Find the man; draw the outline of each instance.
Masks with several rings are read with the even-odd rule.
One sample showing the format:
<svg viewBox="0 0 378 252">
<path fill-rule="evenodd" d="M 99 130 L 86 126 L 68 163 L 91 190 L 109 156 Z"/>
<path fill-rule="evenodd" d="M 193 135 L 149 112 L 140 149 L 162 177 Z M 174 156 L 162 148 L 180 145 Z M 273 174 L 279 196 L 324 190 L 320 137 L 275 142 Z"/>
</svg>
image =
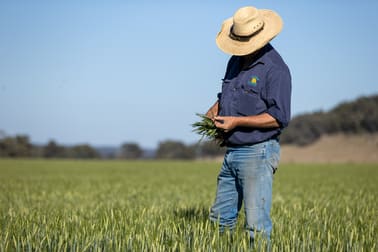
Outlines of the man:
<svg viewBox="0 0 378 252">
<path fill-rule="evenodd" d="M 233 230 L 243 201 L 246 219 L 246 227 L 249 232 L 252 243 L 258 231 L 264 237 L 269 240 L 272 228 L 270 213 L 272 194 L 272 185 L 273 175 L 278 165 L 280 152 L 279 139 L 282 129 L 288 125 L 290 117 L 291 81 L 289 69 L 278 53 L 269 43 L 281 30 L 283 24 L 279 15 L 272 10 L 261 10 L 248 6 L 237 10 L 233 17 L 225 20 L 216 39 L 217 46 L 223 51 L 232 55 L 228 63 L 222 86 L 222 92 L 218 94 L 218 101 L 207 111 L 207 116 L 213 119 L 216 127 L 224 131 L 224 142 L 227 148 L 223 163 L 218 178 L 216 198 L 210 213 L 210 219 L 215 222 L 219 222 L 222 231 L 225 227 Z"/>
</svg>

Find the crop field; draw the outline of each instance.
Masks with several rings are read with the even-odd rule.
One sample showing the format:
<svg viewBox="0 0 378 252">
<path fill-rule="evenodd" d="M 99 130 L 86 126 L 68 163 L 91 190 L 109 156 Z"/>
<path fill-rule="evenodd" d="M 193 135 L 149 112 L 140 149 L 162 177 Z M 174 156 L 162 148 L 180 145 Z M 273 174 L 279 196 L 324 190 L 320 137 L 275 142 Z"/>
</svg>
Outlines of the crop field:
<svg viewBox="0 0 378 252">
<path fill-rule="evenodd" d="M 247 234 L 244 229 L 244 213 L 240 213 L 237 228 L 233 233 L 219 234 L 217 227 L 208 220 L 208 213 L 215 196 L 216 179 L 220 164 L 215 162 L 153 161 L 96 161 L 38 160 L 0 160 L 0 251 L 243 251 L 258 250 L 254 247 L 250 248 Z M 378 165 L 357 165 L 353 164 L 341 165 L 296 165 L 281 165 L 274 178 L 272 213 L 273 229 L 270 247 L 272 251 L 378 251 Z M 260 241 L 260 251 L 265 251 L 264 241 Z"/>
</svg>

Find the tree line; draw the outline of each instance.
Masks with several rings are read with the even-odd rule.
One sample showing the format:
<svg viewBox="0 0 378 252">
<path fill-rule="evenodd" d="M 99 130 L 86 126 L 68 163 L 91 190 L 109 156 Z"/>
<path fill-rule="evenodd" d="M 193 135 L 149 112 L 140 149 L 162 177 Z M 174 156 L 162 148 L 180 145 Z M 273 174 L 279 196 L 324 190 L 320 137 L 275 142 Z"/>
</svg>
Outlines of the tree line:
<svg viewBox="0 0 378 252">
<path fill-rule="evenodd" d="M 86 144 L 81 144 L 68 147 L 59 144 L 52 140 L 43 146 L 37 145 L 31 143 L 29 137 L 26 135 L 17 135 L 15 136 L 4 136 L 0 138 L 0 157 L 17 158 L 76 158 L 81 159 L 96 158 L 100 157 L 99 153 L 92 147 Z"/>
<path fill-rule="evenodd" d="M 159 143 L 157 150 L 152 153 L 146 153 L 137 143 L 131 142 L 126 142 L 117 148 L 113 148 L 109 151 L 105 152 L 98 148 L 93 147 L 87 144 L 82 144 L 71 146 L 66 146 L 59 144 L 53 140 L 49 141 L 46 145 L 36 145 L 31 143 L 29 137 L 26 135 L 6 136 L 0 136 L 0 157 L 7 158 L 43 158 L 92 159 L 165 159 L 182 159 L 213 158 L 224 154 L 224 149 L 221 149 L 216 143 L 209 141 L 205 141 L 195 144 L 187 145 L 180 141 L 168 140 Z"/>
<path fill-rule="evenodd" d="M 140 147 L 137 143 L 131 142 L 126 142 L 120 146 L 105 153 L 101 149 L 93 147 L 87 144 L 82 144 L 71 146 L 66 146 L 59 144 L 55 141 L 51 139 L 46 145 L 36 145 L 31 143 L 29 137 L 25 135 L 8 136 L 0 131 L 0 157 L 17 158 L 64 158 L 87 159 L 143 159 L 147 158 L 162 159 L 180 159 L 215 158 L 224 154 L 226 148 L 220 148 L 215 142 L 209 141 L 204 141 L 194 144 L 188 145 L 180 141 L 168 140 L 159 143 L 157 149 L 150 153 Z M 281 144 L 307 145 L 313 143 L 323 135 L 339 133 L 350 134 L 373 133 L 378 132 L 378 95 L 374 95 L 369 97 L 361 97 L 351 102 L 345 102 L 340 104 L 328 112 L 320 111 L 297 116 L 292 119 L 287 129 L 285 129 L 281 137 Z"/>
<path fill-rule="evenodd" d="M 349 134 L 353 134 L 374 133 L 378 132 L 378 94 L 366 97 L 360 97 L 354 101 L 341 103 L 339 105 L 327 112 L 321 111 L 300 115 L 293 118 L 288 127 L 283 133 L 281 139 L 281 143 L 286 144 L 293 144 L 302 146 L 310 144 L 316 141 L 323 135 L 329 135 L 338 133 Z"/>
</svg>

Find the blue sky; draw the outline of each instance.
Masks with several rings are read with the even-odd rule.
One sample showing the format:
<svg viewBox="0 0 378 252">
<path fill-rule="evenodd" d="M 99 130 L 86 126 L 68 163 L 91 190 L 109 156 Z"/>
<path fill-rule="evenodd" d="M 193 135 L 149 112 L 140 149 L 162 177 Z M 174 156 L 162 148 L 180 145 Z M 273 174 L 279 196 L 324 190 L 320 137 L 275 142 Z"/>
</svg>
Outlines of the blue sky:
<svg viewBox="0 0 378 252">
<path fill-rule="evenodd" d="M 204 112 L 214 103 L 229 55 L 223 53 L 215 46 L 215 37 L 224 19 L 231 17 L 238 8 L 248 5 L 276 10 L 284 19 L 284 29 L 272 42 L 290 67 L 293 80 L 292 107 L 293 115 L 320 110 L 327 110 L 344 101 L 352 100 L 360 96 L 378 94 L 378 84 L 376 80 L 378 49 L 378 1 L 272 1 L 162 1 L 14 1 L 0 0 L 0 129 L 8 135 L 27 134 L 34 143 L 45 143 L 51 139 L 64 144 L 88 143 L 94 145 L 119 145 L 125 142 L 136 142 L 146 148 L 156 147 L 160 141 L 177 140 L 193 144 L 200 138 L 191 131 L 191 123 L 197 120 L 195 113 Z"/>
</svg>

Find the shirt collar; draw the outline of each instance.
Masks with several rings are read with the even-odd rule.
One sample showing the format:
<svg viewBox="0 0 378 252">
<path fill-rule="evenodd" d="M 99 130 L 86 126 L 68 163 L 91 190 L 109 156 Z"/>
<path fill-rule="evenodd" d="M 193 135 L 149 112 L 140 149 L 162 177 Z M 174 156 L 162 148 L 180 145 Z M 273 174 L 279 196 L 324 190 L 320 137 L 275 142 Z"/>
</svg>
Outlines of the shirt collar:
<svg viewBox="0 0 378 252">
<path fill-rule="evenodd" d="M 251 68 L 256 65 L 261 63 L 262 64 L 266 64 L 267 62 L 267 53 L 273 49 L 273 48 L 269 43 L 266 45 L 258 51 L 256 56 L 254 60 L 253 59 L 247 68 L 247 69 Z M 240 65 L 242 62 L 242 56 L 240 56 L 238 60 Z"/>
</svg>

